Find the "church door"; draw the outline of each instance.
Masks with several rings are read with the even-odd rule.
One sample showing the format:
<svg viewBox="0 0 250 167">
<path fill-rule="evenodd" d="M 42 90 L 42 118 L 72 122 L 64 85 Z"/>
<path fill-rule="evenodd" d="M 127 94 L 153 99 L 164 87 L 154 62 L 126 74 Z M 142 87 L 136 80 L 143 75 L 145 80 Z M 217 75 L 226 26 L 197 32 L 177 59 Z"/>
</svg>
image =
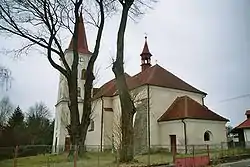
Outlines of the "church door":
<svg viewBox="0 0 250 167">
<path fill-rule="evenodd" d="M 176 135 L 170 135 L 171 151 L 171 153 L 175 154 L 176 152 Z"/>
<path fill-rule="evenodd" d="M 70 137 L 65 137 L 65 150 L 67 153 L 70 149 Z"/>
</svg>

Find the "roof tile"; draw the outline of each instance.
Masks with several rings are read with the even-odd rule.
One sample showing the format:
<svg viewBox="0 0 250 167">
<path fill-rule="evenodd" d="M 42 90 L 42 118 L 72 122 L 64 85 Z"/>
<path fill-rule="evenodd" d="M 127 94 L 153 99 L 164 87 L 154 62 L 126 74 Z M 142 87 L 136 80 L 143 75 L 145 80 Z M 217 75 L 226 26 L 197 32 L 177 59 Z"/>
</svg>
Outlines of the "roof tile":
<svg viewBox="0 0 250 167">
<path fill-rule="evenodd" d="M 213 120 L 222 121 L 228 121 L 228 119 L 224 118 L 223 117 L 208 109 L 206 106 L 202 105 L 194 100 L 187 96 L 181 96 L 183 97 L 178 97 L 167 110 L 158 120 L 158 122 L 174 120 L 183 119 L 188 119 L 186 118 L 195 119 Z"/>
<path fill-rule="evenodd" d="M 173 74 L 160 66 L 157 64 L 133 76 L 132 77 L 127 74 L 126 75 L 126 79 L 128 86 L 129 89 L 131 90 L 135 88 L 139 87 L 143 85 L 152 85 L 162 87 L 175 89 L 187 91 L 201 94 L 206 95 L 206 93 L 199 90 L 190 85 Z M 116 94 L 115 79 L 112 80 L 106 83 L 100 88 L 95 97 L 96 98 L 98 98 L 102 96 L 113 96 Z"/>
<path fill-rule="evenodd" d="M 79 17 L 78 32 L 78 52 L 80 53 L 87 54 L 91 54 L 91 53 L 88 49 L 87 39 L 85 30 L 85 26 L 84 26 L 82 14 Z M 73 50 L 73 36 L 72 38 L 69 45 L 68 50 Z"/>
</svg>

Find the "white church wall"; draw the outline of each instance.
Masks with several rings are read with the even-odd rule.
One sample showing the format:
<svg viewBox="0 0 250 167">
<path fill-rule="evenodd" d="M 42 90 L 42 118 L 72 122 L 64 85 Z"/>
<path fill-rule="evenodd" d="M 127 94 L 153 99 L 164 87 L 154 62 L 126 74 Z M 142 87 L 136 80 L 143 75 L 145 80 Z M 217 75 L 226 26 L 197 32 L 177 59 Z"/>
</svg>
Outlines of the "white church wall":
<svg viewBox="0 0 250 167">
<path fill-rule="evenodd" d="M 92 105 L 92 113 L 91 118 L 94 122 L 94 130 L 92 131 L 90 131 L 90 127 L 89 125 L 88 132 L 86 138 L 86 139 L 85 143 L 88 150 L 95 149 L 99 148 L 99 147 L 101 143 L 101 120 L 102 102 L 100 98 L 96 100 L 95 100 Z"/>
<path fill-rule="evenodd" d="M 170 150 L 171 143 L 170 139 L 170 135 L 176 135 L 176 144 L 179 145 L 183 145 L 184 137 L 184 133 L 183 122 L 182 124 L 181 120 L 172 120 L 174 121 L 161 122 L 157 123 L 159 124 L 159 144 L 160 142 L 159 146 L 161 146 L 163 148 L 168 148 Z"/>
<path fill-rule="evenodd" d="M 104 114 L 103 118 L 104 124 L 103 129 L 104 127 L 104 149 L 111 149 L 112 147 L 112 143 L 113 127 L 113 120 L 114 122 L 113 117 L 114 115 L 112 111 L 104 111 L 104 113 L 102 114 Z"/>
<path fill-rule="evenodd" d="M 69 111 L 67 102 L 68 98 L 68 85 L 65 77 L 61 74 L 60 75 L 60 80 L 59 84 L 58 97 L 55 116 L 56 127 L 54 130 L 53 141 L 53 145 L 57 145 L 64 149 L 65 142 L 65 138 L 68 134 L 67 129 L 66 131 L 66 126 L 69 125 L 70 119 Z M 83 54 L 79 53 L 78 74 L 78 86 L 80 89 L 80 97 L 78 97 L 78 102 L 80 121 L 81 121 L 83 106 L 83 100 L 82 100 L 84 96 L 84 88 L 85 80 L 82 79 L 82 70 L 86 68 L 91 55 L 86 54 Z M 73 60 L 73 52 L 66 49 L 65 54 L 66 54 L 65 58 L 71 69 L 71 65 Z M 61 63 L 63 67 L 63 63 L 61 62 Z"/>
<path fill-rule="evenodd" d="M 64 150 L 65 141 L 65 137 L 66 137 L 68 133 L 66 127 L 68 124 L 68 120 L 67 116 L 69 116 L 69 111 L 67 111 L 67 102 L 60 102 L 56 107 L 56 114 L 54 131 L 53 140 L 53 146 L 57 147 L 53 150 L 59 152 Z"/>
<path fill-rule="evenodd" d="M 106 141 L 111 141 L 112 144 L 112 140 L 115 147 L 118 147 L 121 137 L 120 121 L 121 115 L 121 111 L 120 100 L 118 95 L 117 95 L 113 97 L 112 97 L 110 101 L 107 103 L 107 107 L 110 105 L 108 104 L 112 104 L 113 111 L 113 115 L 109 114 L 109 116 L 107 117 L 113 118 L 112 126 L 113 138 L 113 140 L 112 138 L 112 134 L 108 133 L 110 135 L 106 135 L 105 137 Z M 132 100 L 136 103 L 137 103 L 141 100 L 147 98 L 147 93 L 146 88 L 148 87 L 144 86 L 135 89 L 131 91 L 130 92 Z M 146 127 L 148 125 L 145 125 L 145 129 Z"/>
<path fill-rule="evenodd" d="M 185 122 L 186 122 L 187 134 L 187 141 L 188 145 L 199 145 L 208 144 L 215 145 L 219 145 L 222 143 L 220 142 L 225 142 L 227 141 L 226 132 L 226 128 L 225 126 L 226 122 L 222 121 L 201 120 L 199 120 L 201 119 L 186 119 Z M 204 141 L 204 133 L 207 131 L 211 134 L 210 137 L 210 141 Z"/>
<path fill-rule="evenodd" d="M 160 134 L 159 125 L 157 121 L 163 113 L 167 110 L 177 97 L 184 96 L 186 95 L 193 99 L 202 104 L 202 99 L 204 95 L 199 94 L 186 91 L 179 90 L 167 88 L 160 87 L 154 86 L 150 86 L 150 115 L 151 141 L 151 145 L 157 145 L 161 144 L 160 141 Z"/>
<path fill-rule="evenodd" d="M 243 132 L 244 132 L 245 144 L 246 148 L 250 148 L 250 129 L 244 129 Z"/>
<path fill-rule="evenodd" d="M 106 149 L 111 149 L 112 147 L 112 141 L 113 127 L 113 123 L 114 111 L 105 110 L 105 108 L 112 108 L 113 110 L 113 98 L 111 97 L 103 97 L 104 106 L 103 117 L 103 148 Z"/>
<path fill-rule="evenodd" d="M 115 148 L 118 148 L 120 143 L 121 135 L 120 123 L 121 113 L 121 109 L 119 96 L 114 96 L 113 99 L 113 126 L 112 124 L 113 128 L 113 137 L 112 135 L 110 136 L 104 136 L 108 139 L 106 140 L 110 140 L 112 141 Z"/>
</svg>

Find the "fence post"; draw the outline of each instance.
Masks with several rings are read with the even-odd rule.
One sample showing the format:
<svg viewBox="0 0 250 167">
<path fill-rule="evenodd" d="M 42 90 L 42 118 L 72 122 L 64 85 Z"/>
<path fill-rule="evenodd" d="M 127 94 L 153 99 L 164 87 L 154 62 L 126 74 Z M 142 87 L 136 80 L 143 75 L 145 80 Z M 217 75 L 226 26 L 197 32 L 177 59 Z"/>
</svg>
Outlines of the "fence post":
<svg viewBox="0 0 250 167">
<path fill-rule="evenodd" d="M 16 146 L 14 152 L 14 156 L 13 167 L 17 167 L 17 162 L 18 150 L 18 146 Z"/>
<path fill-rule="evenodd" d="M 210 152 L 209 145 L 207 145 L 207 152 L 209 160 L 210 160 Z"/>
<path fill-rule="evenodd" d="M 221 141 L 221 157 L 223 157 L 223 143 Z"/>
<path fill-rule="evenodd" d="M 78 149 L 77 145 L 75 145 L 75 149 L 74 158 L 74 167 L 77 167 L 77 163 L 78 155 Z"/>
<path fill-rule="evenodd" d="M 175 147 L 171 145 L 172 154 L 173 158 L 173 164 L 175 164 L 176 156 L 176 147 Z"/>
<path fill-rule="evenodd" d="M 100 156 L 99 158 L 100 155 L 99 154 L 101 153 L 102 149 L 101 147 L 103 146 L 100 147 L 98 144 L 98 153 L 97 151 L 98 157 L 98 167 L 100 166 Z"/>
<path fill-rule="evenodd" d="M 147 166 L 150 166 L 150 147 L 148 145 L 148 149 L 147 160 Z"/>
<path fill-rule="evenodd" d="M 193 160 L 193 164 L 195 167 L 195 146 L 193 144 L 192 148 Z"/>
<path fill-rule="evenodd" d="M 116 152 L 116 163 L 117 167 L 119 167 L 119 153 L 120 149 L 121 148 L 117 147 Z"/>
</svg>

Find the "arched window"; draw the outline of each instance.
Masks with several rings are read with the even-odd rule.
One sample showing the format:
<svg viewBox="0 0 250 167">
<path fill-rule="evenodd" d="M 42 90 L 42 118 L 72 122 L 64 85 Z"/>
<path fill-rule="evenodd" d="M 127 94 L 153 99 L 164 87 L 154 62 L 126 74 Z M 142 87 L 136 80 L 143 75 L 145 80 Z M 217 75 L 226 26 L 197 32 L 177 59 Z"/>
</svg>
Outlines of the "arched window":
<svg viewBox="0 0 250 167">
<path fill-rule="evenodd" d="M 82 88 L 78 87 L 77 92 L 78 97 L 81 97 L 81 89 Z"/>
<path fill-rule="evenodd" d="M 94 131 L 94 120 L 92 118 L 90 121 L 90 125 L 88 126 L 90 126 L 88 131 Z"/>
<path fill-rule="evenodd" d="M 84 80 L 86 79 L 86 70 L 84 69 L 82 69 L 81 75 L 81 79 Z"/>
<path fill-rule="evenodd" d="M 204 134 L 204 141 L 211 141 L 212 133 L 210 131 L 206 131 Z"/>
</svg>

